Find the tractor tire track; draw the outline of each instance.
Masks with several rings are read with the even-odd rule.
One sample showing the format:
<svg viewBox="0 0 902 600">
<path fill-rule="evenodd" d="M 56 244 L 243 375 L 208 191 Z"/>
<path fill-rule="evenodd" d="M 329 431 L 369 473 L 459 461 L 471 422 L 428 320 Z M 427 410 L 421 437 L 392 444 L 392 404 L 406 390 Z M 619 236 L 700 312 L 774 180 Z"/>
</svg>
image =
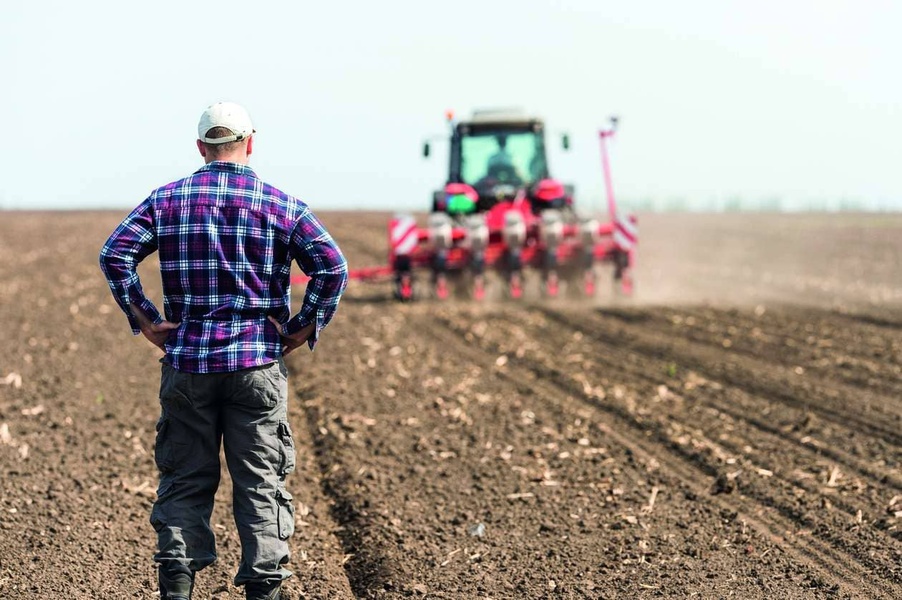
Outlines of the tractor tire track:
<svg viewBox="0 0 902 600">
<path fill-rule="evenodd" d="M 356 598 L 385 598 L 404 585 L 401 565 L 395 552 L 396 541 L 379 514 L 378 505 L 374 503 L 372 492 L 359 477 L 360 465 L 356 464 L 353 448 L 348 445 L 348 431 L 334 415 L 330 403 L 331 396 L 323 397 L 321 390 L 335 388 L 336 377 L 342 380 L 341 391 L 360 390 L 360 382 L 346 375 L 355 371 L 353 348 L 360 334 L 368 333 L 367 307 L 352 306 L 352 310 L 346 310 L 345 320 L 333 325 L 329 333 L 338 338 L 334 343 L 341 361 L 327 361 L 325 365 L 306 369 L 304 375 L 296 378 L 297 395 L 305 400 L 303 410 L 320 474 L 320 485 L 323 495 L 330 500 L 330 516 L 336 526 L 332 530 L 344 553 L 342 565 L 350 587 Z M 344 334 L 334 329 L 344 329 L 356 333 Z M 314 366 L 320 357 L 314 354 Z"/>
<path fill-rule="evenodd" d="M 640 428 L 636 436 L 617 432 L 635 427 L 630 416 L 590 402 L 588 406 L 594 410 L 592 416 L 598 420 L 597 429 L 632 455 L 640 457 L 639 462 L 655 470 L 658 464 L 665 464 L 666 473 L 653 475 L 652 479 L 664 487 L 682 492 L 692 503 L 702 499 L 714 514 L 728 515 L 728 519 L 752 524 L 764 540 L 777 543 L 776 548 L 795 557 L 792 568 L 813 571 L 807 578 L 813 587 L 825 591 L 836 591 L 841 580 L 844 592 L 851 588 L 857 597 L 882 597 L 889 591 L 889 587 L 861 585 L 866 572 L 853 561 L 853 567 L 846 567 L 847 557 L 829 550 L 821 543 L 805 541 L 800 548 L 791 549 L 784 546 L 784 537 L 795 525 L 783 518 L 766 522 L 753 516 L 761 508 L 753 505 L 741 514 L 737 514 L 732 503 L 709 497 L 710 484 L 717 471 L 701 469 L 693 457 L 667 457 L 671 450 L 662 457 L 661 446 L 655 443 L 665 440 L 646 439 L 647 428 Z M 508 386 L 525 395 L 538 395 L 544 410 L 558 413 L 558 423 L 567 415 L 584 414 L 584 393 L 575 382 L 549 377 L 549 371 L 521 357 L 509 362 L 510 369 L 493 373 Z M 468 362 L 481 363 L 503 351 L 500 345 L 474 345 L 468 341 L 468 331 L 443 318 L 433 316 L 423 330 L 433 337 L 435 344 L 453 350 Z"/>
<path fill-rule="evenodd" d="M 782 478 L 810 492 L 824 495 L 823 502 L 839 506 L 854 517 L 860 509 L 880 523 L 886 521 L 879 516 L 886 513 L 886 502 L 902 490 L 902 480 L 897 469 L 883 467 L 875 463 L 875 457 L 888 456 L 893 464 L 898 464 L 901 457 L 898 450 L 867 446 L 868 461 L 841 450 L 843 444 L 855 431 L 844 428 L 823 439 L 816 432 L 796 431 L 797 425 L 778 427 L 753 416 L 761 413 L 765 404 L 737 389 L 728 389 L 724 392 L 704 385 L 696 389 L 697 401 L 706 410 L 697 410 L 688 415 L 675 412 L 676 418 L 684 420 L 688 417 L 707 422 L 710 429 L 714 430 L 725 414 L 731 419 L 729 440 L 738 437 L 751 440 L 752 431 L 742 431 L 741 427 L 752 427 L 765 435 L 754 444 L 779 450 L 781 442 L 795 445 L 790 451 L 795 469 L 789 474 L 786 469 L 772 468 Z M 864 488 L 858 491 L 856 504 L 847 503 L 840 497 L 829 495 L 837 491 L 835 481 L 825 488 L 819 488 L 810 481 L 811 474 L 821 469 L 826 457 L 866 478 L 864 482 L 856 480 L 848 484 Z M 613 343 L 605 343 L 598 354 L 602 363 L 615 370 L 631 363 Z M 775 461 L 763 450 L 758 452 L 739 441 L 731 445 L 737 454 L 751 456 L 758 453 L 761 466 Z M 647 381 L 652 392 L 662 379 L 647 376 L 647 362 L 643 368 L 631 368 L 634 375 Z M 900 535 L 890 522 L 883 525 L 897 541 Z M 677 382 L 677 388 L 695 386 L 691 379 Z M 652 368 L 652 372 L 665 372 L 666 362 L 662 361 L 660 370 Z M 810 416 L 800 415 L 796 422 L 808 420 Z"/>
<path fill-rule="evenodd" d="M 811 540 L 801 544 L 801 548 L 809 558 L 822 566 L 826 572 L 845 573 L 844 578 L 846 585 L 855 584 L 866 572 L 862 566 L 844 570 L 839 568 L 853 558 L 850 564 L 855 564 L 857 560 L 880 572 L 883 577 L 898 578 L 893 569 L 895 563 L 869 560 L 866 549 L 846 542 L 845 538 L 827 540 L 832 546 L 821 540 Z M 626 422 L 641 432 L 642 436 L 630 436 L 630 440 L 641 447 L 645 444 L 644 436 L 649 434 L 664 447 L 678 455 L 680 459 L 706 474 L 715 477 L 723 474 L 721 468 L 706 458 L 675 443 L 659 424 L 638 423 L 634 416 L 621 408 L 592 401 L 592 405 L 608 412 L 622 422 Z M 777 515 L 770 515 L 769 529 L 773 531 L 789 531 L 798 524 L 817 525 L 811 518 L 782 503 L 765 489 L 753 485 L 743 486 L 742 491 L 753 497 L 757 505 L 746 502 L 746 515 L 757 514 L 763 506 L 776 509 Z M 577 383 L 561 372 L 519 357 L 516 364 L 523 364 L 537 376 L 539 381 L 549 381 L 562 390 L 576 397 L 586 396 Z M 451 331 L 459 335 L 467 335 L 466 331 L 450 327 Z M 497 352 L 502 350 L 502 345 L 495 345 L 490 349 Z M 682 469 L 682 476 L 692 480 L 692 476 Z M 880 586 L 881 593 L 887 593 L 889 588 Z M 676 471 L 681 472 L 676 466 L 671 465 Z"/>
<path fill-rule="evenodd" d="M 719 388 L 710 391 L 704 386 L 699 389 L 705 404 L 731 417 L 796 446 L 796 450 L 817 457 L 821 455 L 831 458 L 877 483 L 886 484 L 897 489 L 902 487 L 902 479 L 895 471 L 861 459 L 840 448 L 854 431 L 845 427 L 820 440 L 810 435 L 802 425 L 812 416 L 808 412 L 795 410 L 793 414 L 779 419 L 784 425 L 778 427 L 754 416 L 758 414 L 770 414 L 769 402 L 739 389 L 728 388 L 729 401 L 722 400 Z M 607 367 L 613 372 L 625 372 L 647 384 L 647 388 L 652 391 L 664 382 L 682 387 L 695 385 L 693 381 L 687 381 L 685 374 L 675 381 L 673 377 L 656 376 L 649 373 L 666 373 L 673 365 L 667 356 L 651 363 L 644 357 L 635 354 L 614 341 L 601 340 L 596 338 L 592 341 L 596 346 L 593 360 L 599 367 Z M 882 448 L 874 448 L 868 445 L 864 454 L 870 456 L 878 456 L 887 452 Z M 694 377 L 690 371 L 689 376 Z"/>
<path fill-rule="evenodd" d="M 785 309 L 777 311 L 762 312 L 760 316 L 749 311 L 681 308 L 641 312 L 644 323 L 700 343 L 749 357 L 775 361 L 777 356 L 782 361 L 802 367 L 811 374 L 815 373 L 828 380 L 855 386 L 866 386 L 890 398 L 895 398 L 902 394 L 902 339 L 897 333 L 879 329 L 868 331 L 861 327 L 850 329 L 848 321 L 833 312 L 808 310 L 797 316 L 797 310 Z M 602 314 L 628 323 L 636 321 L 638 314 L 629 309 L 603 309 Z"/>
<path fill-rule="evenodd" d="M 385 550 L 388 541 L 381 537 L 379 527 L 373 524 L 373 520 L 367 509 L 368 501 L 355 490 L 354 477 L 340 457 L 340 441 L 334 431 L 328 428 L 329 424 L 321 406 L 314 402 L 307 402 L 304 408 L 309 433 L 314 442 L 314 450 L 321 475 L 320 483 L 323 492 L 331 501 L 330 515 L 337 526 L 334 531 L 345 553 L 343 565 L 351 589 L 357 598 L 373 598 L 390 589 L 397 577 L 398 569 Z M 311 390 L 306 388 L 305 393 L 309 395 Z"/>
<path fill-rule="evenodd" d="M 770 413 L 768 401 L 734 388 L 727 390 L 729 401 L 721 400 L 723 394 L 718 390 L 707 391 L 708 387 L 701 387 L 699 393 L 703 395 L 704 404 L 738 421 L 743 421 L 760 430 L 796 446 L 796 450 L 816 457 L 825 456 L 855 471 L 877 483 L 884 484 L 896 489 L 902 489 L 902 479 L 896 471 L 876 465 L 842 450 L 842 445 L 855 431 L 842 426 L 825 440 L 819 440 L 808 433 L 805 423 L 811 420 L 811 414 L 806 411 L 796 411 L 791 417 L 779 419 L 787 425 L 777 426 L 753 415 Z M 594 360 L 612 369 L 628 371 L 634 376 L 647 382 L 651 389 L 669 378 L 651 376 L 648 372 L 664 374 L 673 363 L 665 357 L 657 361 L 659 368 L 650 370 L 648 360 L 640 359 L 614 342 L 595 339 L 595 343 L 601 348 Z M 887 453 L 885 449 L 868 447 L 866 455 L 873 456 Z M 678 382 L 679 387 L 693 384 L 682 374 Z M 902 456 L 897 456 L 894 462 L 898 463 Z"/>
<path fill-rule="evenodd" d="M 616 339 L 619 344 L 647 358 L 658 360 L 666 359 L 728 385 L 742 389 L 753 395 L 771 398 L 798 409 L 811 411 L 840 426 L 854 424 L 858 426 L 858 430 L 875 436 L 894 446 L 902 445 L 902 415 L 896 407 L 898 402 L 881 395 L 842 384 L 831 387 L 809 380 L 800 380 L 784 368 L 774 370 L 771 364 L 757 358 L 729 355 L 730 360 L 725 360 L 724 351 L 697 345 L 680 344 L 677 336 L 661 335 L 639 323 L 611 322 L 603 316 L 593 315 L 581 322 L 576 322 L 566 314 L 545 307 L 536 307 L 548 317 L 568 326 L 585 331 L 598 340 Z M 847 410 L 850 397 L 865 410 L 861 413 Z"/>
</svg>

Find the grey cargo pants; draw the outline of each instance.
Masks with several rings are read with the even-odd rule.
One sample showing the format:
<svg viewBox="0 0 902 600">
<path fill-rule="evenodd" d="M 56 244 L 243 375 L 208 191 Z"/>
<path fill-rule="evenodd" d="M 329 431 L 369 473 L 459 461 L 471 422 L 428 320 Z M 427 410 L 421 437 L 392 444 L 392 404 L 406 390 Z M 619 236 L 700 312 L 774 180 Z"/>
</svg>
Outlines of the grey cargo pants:
<svg viewBox="0 0 902 600">
<path fill-rule="evenodd" d="M 220 441 L 233 483 L 234 517 L 242 546 L 242 557 L 234 583 L 283 580 L 292 574 L 282 566 L 289 560 L 288 538 L 294 531 L 294 512 L 291 495 L 285 490 L 284 479 L 295 467 L 295 450 L 287 415 L 287 372 L 282 360 L 261 367 L 226 373 L 199 374 L 180 372 L 163 363 L 160 396 L 162 412 L 157 428 L 155 459 L 160 472 L 158 495 L 151 514 L 151 522 L 158 535 L 158 553 L 153 556 L 163 572 L 171 576 L 181 573 L 190 575 L 216 561 L 214 534 L 209 522 L 220 477 Z"/>
</svg>

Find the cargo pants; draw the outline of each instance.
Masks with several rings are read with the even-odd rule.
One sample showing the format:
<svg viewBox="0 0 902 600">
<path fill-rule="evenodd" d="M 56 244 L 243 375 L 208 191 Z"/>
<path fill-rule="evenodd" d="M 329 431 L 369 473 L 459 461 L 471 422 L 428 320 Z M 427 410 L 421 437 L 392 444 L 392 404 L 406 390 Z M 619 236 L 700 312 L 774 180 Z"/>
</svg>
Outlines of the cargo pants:
<svg viewBox="0 0 902 600">
<path fill-rule="evenodd" d="M 232 480 L 234 517 L 241 543 L 242 555 L 234 585 L 241 585 L 251 581 L 270 582 L 287 578 L 292 574 L 283 566 L 289 559 L 288 539 L 294 531 L 294 512 L 291 495 L 285 490 L 284 479 L 294 468 L 296 459 L 293 439 L 287 418 L 287 370 L 280 360 L 261 367 L 226 373 L 197 374 L 178 371 L 164 363 L 162 369 L 160 400 L 162 412 L 157 427 L 155 458 L 160 474 L 160 482 L 150 521 L 158 535 L 158 552 L 153 558 L 160 566 L 161 576 L 182 578 L 181 574 L 191 576 L 216 560 L 215 540 L 210 521 L 216 491 L 220 481 L 220 442 Z"/>
</svg>

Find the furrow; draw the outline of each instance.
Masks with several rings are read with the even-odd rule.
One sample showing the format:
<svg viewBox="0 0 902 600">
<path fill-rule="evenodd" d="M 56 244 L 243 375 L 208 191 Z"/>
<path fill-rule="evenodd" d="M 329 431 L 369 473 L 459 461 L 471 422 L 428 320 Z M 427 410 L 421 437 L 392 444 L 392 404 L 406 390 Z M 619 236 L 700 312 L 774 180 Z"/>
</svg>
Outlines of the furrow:
<svg viewBox="0 0 902 600">
<path fill-rule="evenodd" d="M 859 510 L 884 533 L 892 538 L 886 542 L 898 549 L 900 534 L 892 517 L 886 518 L 888 502 L 902 490 L 902 482 L 896 470 L 874 465 L 874 453 L 871 462 L 859 459 L 842 450 L 840 445 L 852 435 L 853 431 L 844 429 L 826 440 L 818 440 L 818 435 L 775 426 L 753 415 L 763 413 L 761 404 L 739 390 L 713 388 L 690 377 L 664 379 L 651 376 L 647 372 L 664 372 L 665 362 L 660 369 L 632 366 L 629 354 L 608 343 L 604 343 L 601 348 L 595 348 L 599 362 L 616 372 L 628 373 L 646 384 L 646 393 L 651 397 L 656 397 L 656 389 L 664 380 L 680 394 L 682 388 L 690 389 L 688 401 L 674 405 L 669 402 L 659 402 L 649 409 L 665 415 L 682 431 L 722 431 L 714 443 L 731 448 L 736 455 L 748 459 L 765 472 L 770 472 L 791 485 L 817 495 L 824 506 L 841 508 L 851 517 L 859 518 Z M 778 452 L 793 458 L 791 463 L 777 462 Z M 898 452 L 883 452 L 893 461 L 898 461 Z M 855 478 L 855 472 L 865 477 L 865 482 Z"/>
<path fill-rule="evenodd" d="M 902 342 L 895 333 L 877 332 L 864 336 L 861 329 L 848 329 L 848 322 L 839 322 L 834 313 L 826 312 L 813 314 L 810 309 L 803 315 L 807 320 L 799 320 L 791 309 L 769 310 L 759 315 L 737 309 L 723 310 L 707 308 L 632 310 L 602 309 L 602 315 L 627 322 L 641 322 L 647 327 L 654 326 L 660 331 L 667 331 L 704 345 L 780 365 L 787 363 L 801 367 L 811 375 L 815 374 L 826 379 L 855 386 L 866 386 L 885 395 L 891 400 L 902 392 Z"/>
<path fill-rule="evenodd" d="M 820 457 L 829 458 L 851 469 L 877 483 L 902 490 L 902 479 L 896 471 L 878 466 L 857 458 L 841 449 L 840 444 L 854 432 L 846 427 L 842 427 L 825 441 L 817 439 L 817 435 L 808 435 L 803 424 L 811 415 L 799 411 L 789 425 L 777 426 L 753 415 L 758 414 L 768 416 L 771 411 L 766 400 L 750 395 L 739 389 L 729 389 L 729 400 L 724 399 L 724 393 L 717 389 L 712 390 L 707 386 L 700 386 L 699 390 L 705 405 L 759 430 L 764 433 L 794 446 L 793 451 Z M 650 375 L 649 373 L 665 373 L 670 361 L 662 359 L 658 361 L 659 369 L 648 369 L 648 363 L 636 365 L 630 360 L 629 351 L 624 350 L 612 341 L 595 339 L 594 343 L 600 347 L 595 359 L 602 365 L 627 372 L 638 379 L 646 382 L 651 390 L 665 381 L 675 379 Z M 680 388 L 695 384 L 683 372 L 675 375 Z"/>
<path fill-rule="evenodd" d="M 321 486 L 324 493 L 332 502 L 330 513 L 337 526 L 335 533 L 345 553 L 344 568 L 350 587 L 357 598 L 379 597 L 397 583 L 401 570 L 384 550 L 391 542 L 386 540 L 379 527 L 375 527 L 367 508 L 370 503 L 355 490 L 354 475 L 349 472 L 341 457 L 340 443 L 333 431 L 329 429 L 321 407 L 315 402 L 307 402 L 304 407 L 306 419 L 321 475 Z"/>
<path fill-rule="evenodd" d="M 673 442 L 659 424 L 639 421 L 621 407 L 596 401 L 586 395 L 576 382 L 561 373 L 519 357 L 513 365 L 533 373 L 537 378 L 530 386 L 545 388 L 549 397 L 560 397 L 561 393 L 580 399 L 614 418 L 609 424 L 610 431 L 623 431 L 621 426 L 626 425 L 637 434 L 623 436 L 622 441 L 666 463 L 683 482 L 698 488 L 698 472 L 704 476 L 721 478 L 724 470 L 714 463 L 709 458 Z M 842 541 L 830 539 L 825 542 L 815 537 L 792 536 L 788 542 L 821 570 L 823 576 L 830 578 L 839 574 L 845 585 L 854 587 L 867 578 L 868 571 L 853 559 L 853 553 L 868 563 L 867 554 L 856 548 L 842 549 Z M 808 521 L 793 508 L 782 504 L 764 489 L 752 485 L 742 488 L 742 492 L 753 496 L 753 501 L 737 495 L 731 496 L 732 502 L 726 503 L 716 497 L 707 499 L 725 508 L 740 504 L 748 521 L 758 523 L 767 531 L 782 536 Z M 878 562 L 867 566 L 883 573 L 882 577 L 894 577 L 893 567 Z M 467 332 L 456 327 L 448 321 L 439 321 L 455 335 L 466 336 Z M 881 583 L 867 592 L 889 593 L 889 584 Z M 666 455 L 656 454 L 654 441 L 667 451 Z M 486 341 L 490 351 L 499 352 L 501 347 Z M 515 376 L 509 380 L 523 385 L 523 379 Z M 768 518 L 759 521 L 754 514 L 760 514 Z M 835 548 L 827 542 L 838 542 L 841 547 Z"/>
<path fill-rule="evenodd" d="M 846 427 L 838 427 L 830 434 L 818 439 L 824 431 L 814 432 L 810 424 L 807 428 L 803 425 L 810 417 L 810 413 L 795 410 L 793 415 L 774 420 L 770 404 L 767 400 L 746 393 L 742 390 L 730 388 L 726 399 L 719 386 L 713 389 L 697 381 L 695 375 L 682 369 L 672 375 L 665 375 L 673 365 L 666 357 L 654 362 L 638 361 L 639 356 L 625 349 L 614 341 L 594 338 L 589 350 L 593 352 L 593 361 L 597 367 L 608 367 L 611 372 L 628 374 L 639 381 L 644 381 L 651 394 L 664 382 L 678 390 L 685 388 L 694 389 L 706 406 L 710 407 L 771 437 L 780 439 L 793 446 L 790 451 L 809 455 L 814 459 L 825 457 L 835 461 L 871 480 L 874 485 L 884 485 L 897 489 L 902 488 L 902 479 L 895 470 L 881 467 L 856 457 L 841 448 L 854 432 Z M 763 417 L 772 417 L 769 423 Z M 760 419 L 755 414 L 764 415 Z"/>
<path fill-rule="evenodd" d="M 619 345 L 649 358 L 660 360 L 666 359 L 728 385 L 742 389 L 751 394 L 773 399 L 793 407 L 814 412 L 839 425 L 853 424 L 895 446 L 902 444 L 902 415 L 892 407 L 896 402 L 868 391 L 840 385 L 831 388 L 809 379 L 801 380 L 785 368 L 777 370 L 757 359 L 730 355 L 728 361 L 724 357 L 724 351 L 692 344 L 676 344 L 677 338 L 670 336 L 662 339 L 645 331 L 643 326 L 632 323 L 612 323 L 602 317 L 594 316 L 583 322 L 576 322 L 570 317 L 549 307 L 536 307 L 549 318 L 584 332 L 599 340 L 616 340 Z M 864 410 L 858 411 L 847 410 L 852 400 Z"/>
</svg>

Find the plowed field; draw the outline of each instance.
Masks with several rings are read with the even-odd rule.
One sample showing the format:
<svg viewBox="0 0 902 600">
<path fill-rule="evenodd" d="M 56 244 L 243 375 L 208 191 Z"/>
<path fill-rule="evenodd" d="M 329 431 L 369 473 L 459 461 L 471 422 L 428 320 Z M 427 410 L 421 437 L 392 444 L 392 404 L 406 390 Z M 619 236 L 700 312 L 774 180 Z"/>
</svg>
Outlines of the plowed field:
<svg viewBox="0 0 902 600">
<path fill-rule="evenodd" d="M 353 284 L 316 352 L 292 354 L 292 422 L 298 450 L 298 471 L 288 479 L 297 504 L 289 598 L 901 598 L 902 585 L 902 216 L 648 215 L 641 220 L 637 298 L 628 301 L 601 293 L 597 301 L 447 302 L 393 303 L 387 286 Z M 153 450 L 160 353 L 143 339 L 132 339 L 97 267 L 98 248 L 124 213 L 0 213 L 0 497 L 0 598 L 155 598 L 154 533 L 147 519 L 156 484 Z M 199 575 L 195 598 L 242 598 L 231 584 L 240 548 L 231 518 L 229 480 L 224 479 L 214 517 L 220 560 Z M 323 216 L 354 267 L 378 264 L 384 255 L 384 214 L 336 213 Z M 150 259 L 141 269 L 147 292 L 159 300 L 159 278 Z"/>
</svg>

